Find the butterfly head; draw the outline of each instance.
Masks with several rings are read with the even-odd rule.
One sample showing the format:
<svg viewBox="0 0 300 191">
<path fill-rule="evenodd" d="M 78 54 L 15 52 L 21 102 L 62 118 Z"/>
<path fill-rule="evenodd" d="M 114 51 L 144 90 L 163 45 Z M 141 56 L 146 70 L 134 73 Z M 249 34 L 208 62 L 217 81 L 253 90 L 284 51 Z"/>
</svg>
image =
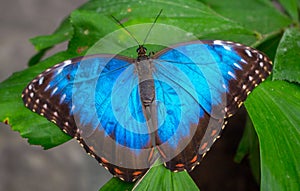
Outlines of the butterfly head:
<svg viewBox="0 0 300 191">
<path fill-rule="evenodd" d="M 137 51 L 138 55 L 138 60 L 145 58 L 148 58 L 147 54 L 146 56 L 147 50 L 143 45 L 139 45 L 139 46 L 136 51 Z"/>
</svg>

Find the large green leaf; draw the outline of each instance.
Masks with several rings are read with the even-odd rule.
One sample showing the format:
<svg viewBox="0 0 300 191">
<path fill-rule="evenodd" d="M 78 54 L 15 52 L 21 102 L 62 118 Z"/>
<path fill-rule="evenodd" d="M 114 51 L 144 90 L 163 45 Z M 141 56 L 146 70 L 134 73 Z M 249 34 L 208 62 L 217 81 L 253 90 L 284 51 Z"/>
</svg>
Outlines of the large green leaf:
<svg viewBox="0 0 300 191">
<path fill-rule="evenodd" d="M 300 83 L 300 61 L 299 63 L 300 57 L 300 28 L 290 28 L 285 31 L 285 32 L 281 40 L 276 54 L 273 73 L 273 78 L 276 79 L 283 80 L 287 80 L 292 82 L 296 82 Z"/>
<path fill-rule="evenodd" d="M 122 181 L 117 178 L 113 178 L 102 187 L 99 191 L 108 191 L 112 190 L 117 191 L 124 191 L 128 190 L 141 191 L 164 190 L 180 191 L 184 190 L 195 191 L 200 190 L 186 171 L 179 172 L 175 173 L 166 168 L 162 165 L 154 165 L 146 174 L 142 179 L 135 183 L 127 183 Z"/>
<path fill-rule="evenodd" d="M 155 166 L 150 169 L 149 171 L 143 178 L 140 182 L 134 189 L 136 191 L 144 191 L 161 190 L 165 190 L 180 191 L 184 190 L 195 191 L 199 190 L 198 188 L 192 179 L 186 171 L 178 172 L 174 173 L 167 169 L 162 165 L 158 165 L 160 166 Z"/>
<path fill-rule="evenodd" d="M 254 126 L 259 138 L 261 162 L 261 190 L 300 190 L 300 186 L 299 182 L 300 178 L 300 110 L 300 87 L 294 84 L 281 81 L 277 81 L 271 82 L 267 81 L 260 85 L 249 97 L 245 103 L 248 112 L 253 122 Z"/>
<path fill-rule="evenodd" d="M 104 19 L 89 21 L 92 22 L 98 23 L 97 28 L 99 29 L 106 30 L 106 28 L 112 28 L 112 26 L 116 25 L 115 21 L 110 17 L 112 15 L 121 20 L 127 21 L 124 23 L 126 26 L 134 24 L 145 23 L 151 23 L 160 10 L 163 9 L 163 12 L 158 22 L 173 25 L 181 28 L 189 32 L 191 32 L 196 36 L 200 38 L 216 38 L 234 40 L 244 43 L 253 43 L 258 38 L 256 33 L 241 26 L 235 22 L 228 19 L 217 14 L 212 10 L 200 2 L 192 0 L 185 2 L 185 6 L 182 6 L 182 1 L 177 0 L 175 1 L 159 1 L 155 0 L 147 1 L 130 0 L 120 1 L 105 1 L 93 0 L 82 6 L 79 10 L 83 10 L 92 12 L 102 16 L 107 16 L 110 20 Z M 51 36 L 47 39 L 45 35 L 44 41 L 40 40 L 35 42 L 35 47 L 46 47 L 43 45 L 52 40 Z M 52 41 L 51 45 L 57 44 L 60 41 Z M 88 20 L 84 18 L 80 18 L 83 20 Z"/>
</svg>

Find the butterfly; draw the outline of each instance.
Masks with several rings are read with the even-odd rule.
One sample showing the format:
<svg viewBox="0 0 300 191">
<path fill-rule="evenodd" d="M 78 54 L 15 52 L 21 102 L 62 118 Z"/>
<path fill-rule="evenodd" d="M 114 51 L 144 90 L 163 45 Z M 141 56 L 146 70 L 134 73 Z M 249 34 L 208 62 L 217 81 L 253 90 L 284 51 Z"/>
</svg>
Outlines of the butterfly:
<svg viewBox="0 0 300 191">
<path fill-rule="evenodd" d="M 143 44 L 137 48 L 137 59 L 116 55 L 102 54 L 85 56 L 64 61 L 44 71 L 29 83 L 22 93 L 22 98 L 25 106 L 56 124 L 62 131 L 76 139 L 85 150 L 89 154 L 115 176 L 127 182 L 132 182 L 143 176 L 153 164 L 159 161 L 172 171 L 192 170 L 201 160 L 220 134 L 226 123 L 227 118 L 234 114 L 241 105 L 251 91 L 269 75 L 272 69 L 272 61 L 262 52 L 238 43 L 217 40 L 211 41 L 202 41 L 198 40 L 174 45 L 164 49 L 151 56 L 147 55 L 147 50 L 144 45 L 153 27 L 163 10 L 160 10 L 145 38 Z M 137 40 L 122 23 L 112 16 L 115 21 L 139 44 Z"/>
<path fill-rule="evenodd" d="M 138 58 L 134 59 L 118 55 L 99 54 L 71 59 L 58 64 L 44 71 L 29 83 L 22 93 L 22 98 L 26 107 L 53 122 L 64 132 L 78 140 L 87 153 L 91 155 L 102 165 L 114 175 L 125 181 L 132 182 L 143 176 L 157 159 L 162 161 L 166 167 L 172 171 L 192 170 L 201 160 L 220 134 L 226 123 L 228 117 L 232 116 L 242 104 L 253 89 L 268 77 L 272 69 L 272 61 L 263 53 L 250 47 L 237 43 L 219 40 L 203 41 L 198 40 L 174 45 L 162 50 L 151 56 L 147 56 L 147 49 L 141 45 L 137 48 Z"/>
</svg>

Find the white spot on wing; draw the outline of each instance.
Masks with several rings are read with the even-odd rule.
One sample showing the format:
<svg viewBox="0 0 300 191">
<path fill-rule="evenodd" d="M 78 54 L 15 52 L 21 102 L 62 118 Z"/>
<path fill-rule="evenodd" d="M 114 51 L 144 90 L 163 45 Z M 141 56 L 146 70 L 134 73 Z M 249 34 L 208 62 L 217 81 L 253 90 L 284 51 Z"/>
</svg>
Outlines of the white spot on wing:
<svg viewBox="0 0 300 191">
<path fill-rule="evenodd" d="M 234 62 L 234 66 L 239 69 L 242 70 L 242 68 L 239 64 L 235 63 Z"/>
<path fill-rule="evenodd" d="M 29 90 L 32 90 L 32 86 L 31 83 L 28 87 Z"/>
<path fill-rule="evenodd" d="M 246 64 L 248 63 L 243 59 L 240 60 L 240 61 Z"/>
<path fill-rule="evenodd" d="M 58 89 L 58 87 L 55 87 L 51 93 L 51 96 L 55 94 L 55 93 Z"/>
<path fill-rule="evenodd" d="M 221 86 L 225 89 L 227 89 L 226 85 L 224 84 Z"/>
<path fill-rule="evenodd" d="M 45 89 L 44 91 L 46 91 L 50 88 L 50 84 L 48 84 Z"/>
<path fill-rule="evenodd" d="M 212 42 L 214 43 L 212 44 L 218 45 L 222 45 L 223 46 L 224 45 L 222 41 L 218 40 L 216 40 Z"/>
<path fill-rule="evenodd" d="M 63 68 L 61 68 L 63 67 L 59 68 L 56 74 L 60 74 L 62 72 Z"/>
<path fill-rule="evenodd" d="M 71 113 L 74 111 L 75 107 L 75 105 L 72 105 L 71 109 Z"/>
<path fill-rule="evenodd" d="M 228 112 L 228 107 L 226 107 L 224 108 L 225 112 Z"/>
<path fill-rule="evenodd" d="M 265 65 L 263 64 L 265 63 L 261 62 L 259 63 L 260 67 L 263 67 Z"/>
<path fill-rule="evenodd" d="M 65 100 L 66 96 L 66 94 L 63 94 L 60 100 L 60 104 Z"/>
<path fill-rule="evenodd" d="M 252 54 L 250 50 L 246 49 L 245 48 L 245 53 L 246 53 L 248 57 L 252 57 Z"/>
<path fill-rule="evenodd" d="M 41 85 L 42 85 L 44 81 L 44 77 L 41 77 L 39 80 L 38 84 Z"/>
<path fill-rule="evenodd" d="M 236 78 L 235 74 L 230 71 L 228 71 L 228 75 L 234 78 L 235 80 Z"/>
<path fill-rule="evenodd" d="M 71 60 L 67 60 L 63 62 L 65 66 L 71 64 L 73 62 Z"/>
<path fill-rule="evenodd" d="M 229 51 L 231 51 L 231 47 L 226 45 L 223 45 L 224 49 L 225 49 Z"/>
</svg>

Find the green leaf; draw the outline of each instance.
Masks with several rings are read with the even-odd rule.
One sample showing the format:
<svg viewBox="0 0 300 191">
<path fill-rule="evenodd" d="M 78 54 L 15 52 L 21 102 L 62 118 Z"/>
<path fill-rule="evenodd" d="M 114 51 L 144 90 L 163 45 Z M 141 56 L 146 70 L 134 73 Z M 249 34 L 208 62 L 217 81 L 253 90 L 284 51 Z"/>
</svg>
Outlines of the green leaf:
<svg viewBox="0 0 300 191">
<path fill-rule="evenodd" d="M 168 169 L 166 169 L 163 165 L 159 165 L 151 168 L 147 173 L 142 179 L 142 180 L 138 182 L 134 189 L 134 191 L 144 191 L 161 190 L 165 190 L 180 191 L 184 190 L 195 191 L 199 190 L 199 189 L 186 171 L 178 172 L 172 172 Z"/>
<path fill-rule="evenodd" d="M 112 191 L 110 190 L 119 191 L 125 191 L 129 190 L 140 191 L 165 190 L 180 191 L 185 190 L 194 191 L 198 191 L 199 189 L 186 171 L 178 172 L 172 172 L 168 169 L 167 169 L 162 165 L 157 165 L 159 166 L 154 166 L 146 173 L 142 179 L 135 183 L 128 183 L 121 180 L 117 178 L 113 178 L 102 187 L 99 191 Z"/>
<path fill-rule="evenodd" d="M 274 79 L 285 80 L 292 82 L 296 82 L 300 83 L 300 61 L 299 63 L 300 57 L 300 29 L 298 28 L 290 28 L 285 31 L 285 32 L 281 40 L 277 50 L 274 66 L 273 73 L 273 77 Z"/>
<path fill-rule="evenodd" d="M 253 123 L 258 136 L 260 145 L 261 167 L 261 190 L 300 190 L 300 186 L 299 182 L 300 178 L 300 124 L 300 87 L 294 84 L 282 81 L 273 81 L 275 82 L 266 81 L 253 91 L 245 103 L 246 108 Z"/>
<path fill-rule="evenodd" d="M 279 1 L 291 17 L 292 18 L 296 21 L 298 20 L 298 13 L 297 0 L 279 0 Z"/>
<path fill-rule="evenodd" d="M 121 181 L 119 178 L 113 178 L 104 185 L 99 191 L 108 191 L 112 190 L 119 191 L 132 190 L 136 191 L 159 190 L 169 190 L 176 191 L 176 190 L 180 191 L 185 189 L 193 191 L 194 190 L 200 190 L 186 171 L 178 172 L 172 172 L 168 169 L 167 169 L 162 165 L 157 165 L 159 166 L 154 166 L 146 173 L 142 179 L 135 183 L 129 183 Z"/>
<path fill-rule="evenodd" d="M 38 36 L 31 39 L 30 38 L 31 43 L 35 46 L 36 50 L 41 51 L 44 49 L 50 48 L 54 46 L 55 45 L 68 40 L 71 39 L 71 38 L 73 34 L 73 30 L 68 18 L 66 19 L 65 19 L 54 33 L 50 35 Z"/>
<path fill-rule="evenodd" d="M 108 18 L 108 17 L 104 15 L 100 15 L 97 13 L 89 11 L 81 10 L 76 10 L 72 12 L 71 17 L 71 22 L 73 26 L 74 30 L 74 36 L 70 42 L 69 41 L 68 51 L 79 55 L 84 55 L 89 48 L 90 48 L 97 42 L 105 35 L 118 29 L 118 25 L 112 22 L 111 18 Z"/>
<path fill-rule="evenodd" d="M 200 0 L 204 2 L 214 10 L 220 14 L 232 20 L 237 22 L 246 28 L 252 30 L 257 31 L 262 34 L 266 34 L 274 32 L 286 27 L 292 23 L 291 19 L 284 15 L 277 9 L 274 6 L 269 0 L 260 0 L 242 1 L 234 0 L 236 1 L 228 0 Z"/>
<path fill-rule="evenodd" d="M 171 24 L 189 31 L 194 31 L 196 36 L 200 38 L 209 38 L 218 36 L 219 39 L 235 40 L 240 42 L 247 43 L 253 42 L 257 38 L 257 34 L 240 26 L 235 22 L 229 20 L 219 15 L 200 2 L 193 0 L 185 2 L 185 6 L 182 6 L 182 1 L 178 0 L 172 1 L 164 1 L 152 0 L 148 1 L 128 0 L 123 1 L 119 0 L 114 1 L 104 0 L 106 1 L 92 0 L 82 6 L 77 10 L 90 11 L 96 13 L 99 15 L 105 15 L 109 17 L 113 15 L 121 20 L 128 21 L 129 24 L 135 24 L 143 22 L 143 23 L 147 22 L 151 23 L 160 9 L 165 10 L 159 20 L 167 20 L 166 23 Z M 42 50 L 71 39 L 73 34 L 73 29 L 68 16 L 53 34 L 49 35 L 39 36 L 31 39 L 31 41 L 37 50 Z M 103 29 L 117 24 L 111 18 L 109 22 L 102 22 L 98 23 Z"/>
<path fill-rule="evenodd" d="M 134 185 L 134 183 L 130 183 L 126 182 L 123 181 L 118 178 L 115 177 L 113 178 L 107 182 L 104 186 L 99 189 L 99 191 L 129 191 L 133 189 Z"/>
</svg>

